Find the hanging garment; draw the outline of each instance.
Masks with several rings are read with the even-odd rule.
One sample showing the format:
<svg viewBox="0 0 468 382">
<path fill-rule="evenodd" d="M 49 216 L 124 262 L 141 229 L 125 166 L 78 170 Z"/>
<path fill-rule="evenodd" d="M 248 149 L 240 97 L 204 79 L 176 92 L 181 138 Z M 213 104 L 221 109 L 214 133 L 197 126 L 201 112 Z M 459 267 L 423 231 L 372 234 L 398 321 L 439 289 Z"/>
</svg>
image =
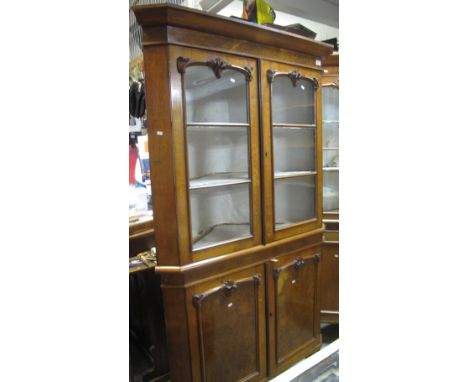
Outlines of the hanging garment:
<svg viewBox="0 0 468 382">
<path fill-rule="evenodd" d="M 129 109 L 130 115 L 136 118 L 140 118 L 144 116 L 146 108 L 145 100 L 144 81 L 140 80 L 132 83 L 129 90 Z"/>
</svg>

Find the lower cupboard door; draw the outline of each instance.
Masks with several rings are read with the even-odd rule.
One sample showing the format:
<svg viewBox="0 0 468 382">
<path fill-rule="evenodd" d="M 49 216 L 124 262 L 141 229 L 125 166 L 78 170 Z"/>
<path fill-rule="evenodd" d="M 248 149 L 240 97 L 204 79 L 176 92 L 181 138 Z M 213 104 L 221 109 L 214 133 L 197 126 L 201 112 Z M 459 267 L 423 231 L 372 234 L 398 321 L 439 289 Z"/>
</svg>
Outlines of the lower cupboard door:
<svg viewBox="0 0 468 382">
<path fill-rule="evenodd" d="M 251 276 L 238 279 L 227 278 L 223 283 L 204 292 L 193 295 L 193 302 L 196 312 L 196 327 L 198 342 L 198 350 L 201 381 L 214 382 L 256 381 L 264 380 L 266 373 L 264 303 L 264 290 L 260 274 L 255 274 Z"/>
<path fill-rule="evenodd" d="M 339 245 L 334 243 L 333 244 L 325 243 L 322 248 L 320 287 L 321 322 L 338 323 L 339 321 Z"/>
<path fill-rule="evenodd" d="M 272 270 L 270 282 L 272 287 L 269 292 L 269 313 L 270 323 L 269 327 L 270 347 L 270 375 L 277 374 L 320 348 L 321 344 L 320 327 L 320 314 L 318 302 L 318 278 L 320 253 L 298 253 L 293 256 L 289 255 L 279 259 Z"/>
</svg>

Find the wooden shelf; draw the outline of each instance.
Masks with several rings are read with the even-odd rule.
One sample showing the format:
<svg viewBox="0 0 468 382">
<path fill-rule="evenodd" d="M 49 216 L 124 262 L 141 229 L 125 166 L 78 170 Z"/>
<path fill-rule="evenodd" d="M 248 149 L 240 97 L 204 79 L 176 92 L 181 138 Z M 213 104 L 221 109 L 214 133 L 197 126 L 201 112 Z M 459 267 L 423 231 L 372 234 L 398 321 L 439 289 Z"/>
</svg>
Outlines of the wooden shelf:
<svg viewBox="0 0 468 382">
<path fill-rule="evenodd" d="M 224 173 L 220 174 L 214 174 L 208 175 L 195 179 L 190 180 L 189 190 L 200 189 L 215 187 L 222 187 L 240 184 L 244 184 L 252 182 L 248 177 L 248 173 Z"/>
<path fill-rule="evenodd" d="M 271 125 L 274 127 L 272 128 L 280 128 L 293 129 L 312 128 L 316 128 L 316 124 L 298 124 L 280 123 L 275 123 Z"/>
<path fill-rule="evenodd" d="M 226 134 L 242 134 L 246 135 L 248 132 L 249 124 L 232 124 L 210 123 L 190 123 L 186 125 L 188 130 L 191 134 L 208 134 L 216 132 L 216 133 L 220 132 Z"/>
<path fill-rule="evenodd" d="M 202 249 L 229 242 L 247 238 L 252 236 L 251 231 L 250 224 L 246 223 L 240 223 L 238 224 L 222 224 L 216 225 L 210 228 L 205 234 L 194 240 L 193 249 L 196 250 Z"/>
<path fill-rule="evenodd" d="M 207 130 L 215 128 L 228 128 L 229 131 L 230 129 L 229 128 L 247 127 L 251 126 L 247 123 L 235 123 L 213 122 L 187 122 L 186 125 L 188 127 L 193 127 L 197 128 L 201 130 Z M 233 128 L 232 130 L 235 131 Z"/>
<path fill-rule="evenodd" d="M 281 172 L 275 172 L 274 175 L 274 179 L 284 179 L 289 178 L 306 176 L 315 175 L 318 173 L 314 171 L 283 171 Z"/>
</svg>

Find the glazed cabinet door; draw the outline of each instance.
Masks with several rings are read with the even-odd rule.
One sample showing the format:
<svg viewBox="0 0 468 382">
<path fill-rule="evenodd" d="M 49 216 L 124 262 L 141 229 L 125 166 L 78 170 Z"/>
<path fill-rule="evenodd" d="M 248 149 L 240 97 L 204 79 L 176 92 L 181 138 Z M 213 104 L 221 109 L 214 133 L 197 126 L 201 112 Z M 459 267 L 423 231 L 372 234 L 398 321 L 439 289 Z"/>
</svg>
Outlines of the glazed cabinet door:
<svg viewBox="0 0 468 382">
<path fill-rule="evenodd" d="M 263 266 L 258 266 L 249 270 L 235 273 L 207 282 L 198 285 L 191 290 L 189 296 L 192 304 L 189 308 L 192 350 L 192 375 L 193 381 L 213 382 L 258 381 L 266 380 L 266 372 L 265 312 Z"/>
<path fill-rule="evenodd" d="M 269 276 L 268 285 L 268 330 L 270 347 L 269 360 L 269 375 L 274 376 L 320 348 L 321 344 L 318 289 L 320 254 L 320 250 L 307 250 L 273 259 L 267 266 Z"/>
<path fill-rule="evenodd" d="M 331 81 L 328 77 L 322 86 L 323 124 L 323 213 L 328 216 L 332 215 L 337 218 L 339 211 L 339 101 L 338 80 Z"/>
<path fill-rule="evenodd" d="M 177 47 L 170 47 L 171 69 L 173 128 L 178 131 L 174 142 L 177 153 L 182 159 L 180 168 L 176 168 L 179 211 L 179 247 L 182 253 L 190 253 L 185 262 L 195 261 L 247 248 L 260 243 L 261 237 L 259 176 L 258 98 L 256 60 L 201 50 Z"/>
<path fill-rule="evenodd" d="M 322 195 L 321 160 L 321 111 L 319 77 L 318 71 L 265 61 L 261 61 L 262 81 L 263 149 L 264 177 L 264 187 L 265 235 L 268 242 L 305 232 L 321 227 Z"/>
</svg>

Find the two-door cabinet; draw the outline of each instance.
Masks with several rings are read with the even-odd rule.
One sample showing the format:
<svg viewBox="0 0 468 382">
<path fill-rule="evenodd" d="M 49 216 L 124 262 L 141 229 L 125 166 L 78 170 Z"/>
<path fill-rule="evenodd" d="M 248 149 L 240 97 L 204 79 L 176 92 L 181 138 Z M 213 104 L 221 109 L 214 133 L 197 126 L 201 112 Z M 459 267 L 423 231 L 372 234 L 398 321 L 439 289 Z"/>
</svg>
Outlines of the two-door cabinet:
<svg viewBox="0 0 468 382">
<path fill-rule="evenodd" d="M 144 57 L 154 235 L 158 257 L 156 272 L 160 275 L 169 352 L 171 381 L 265 381 L 321 348 L 319 290 L 323 227 L 322 114 L 321 66 L 318 59 L 331 53 L 333 47 L 304 37 L 233 19 L 216 16 L 172 5 L 134 7 L 134 13 L 143 30 L 142 40 Z"/>
<path fill-rule="evenodd" d="M 324 58 L 322 63 L 325 71 L 322 76 L 322 105 L 323 111 L 322 115 L 323 137 L 323 221 L 326 228 L 322 250 L 320 292 L 321 310 L 321 318 L 322 322 L 338 323 L 339 319 L 339 55 L 335 54 Z"/>
</svg>

